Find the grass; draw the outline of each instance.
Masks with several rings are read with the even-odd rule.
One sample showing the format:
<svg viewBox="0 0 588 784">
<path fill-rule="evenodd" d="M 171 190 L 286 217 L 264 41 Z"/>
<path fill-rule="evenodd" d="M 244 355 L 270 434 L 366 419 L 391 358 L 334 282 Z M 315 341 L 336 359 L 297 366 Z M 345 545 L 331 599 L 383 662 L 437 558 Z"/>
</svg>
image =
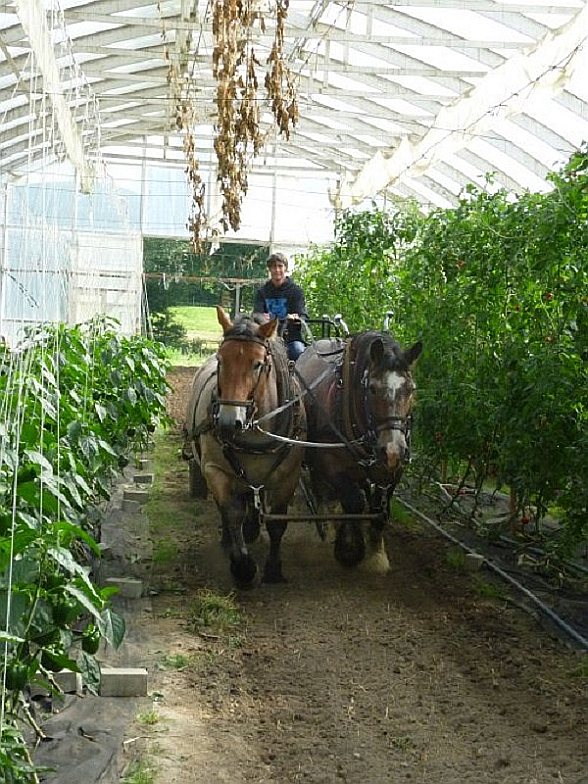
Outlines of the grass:
<svg viewBox="0 0 588 784">
<path fill-rule="evenodd" d="M 154 767 L 145 760 L 138 760 L 132 764 L 128 772 L 121 781 L 121 784 L 155 784 L 156 780 L 156 772 Z"/>
<path fill-rule="evenodd" d="M 158 665 L 160 669 L 167 670 L 171 669 L 179 671 L 185 669 L 190 663 L 190 657 L 184 654 L 169 654 L 164 657 L 162 661 Z"/>
<path fill-rule="evenodd" d="M 160 717 L 157 711 L 152 709 L 138 714 L 137 718 L 137 722 L 142 725 L 151 726 L 155 725 L 160 721 Z"/>
<path fill-rule="evenodd" d="M 217 319 L 216 307 L 194 306 L 174 306 L 169 308 L 170 315 L 186 329 L 188 339 L 197 338 L 208 341 L 218 341 L 222 335 L 222 331 Z"/>
<path fill-rule="evenodd" d="M 458 548 L 450 548 L 446 554 L 446 563 L 453 569 L 459 571 L 465 568 L 465 556 L 464 551 Z"/>
<path fill-rule="evenodd" d="M 478 595 L 483 598 L 494 599 L 505 599 L 505 592 L 502 587 L 494 583 L 489 582 L 481 578 L 477 577 L 475 580 L 475 590 Z"/>
<path fill-rule="evenodd" d="M 396 498 L 392 498 L 390 506 L 390 519 L 412 532 L 417 532 L 421 530 L 421 525 L 416 519 Z"/>
<path fill-rule="evenodd" d="M 218 594 L 208 589 L 201 589 L 197 594 L 190 611 L 189 620 L 190 625 L 197 631 L 205 628 L 220 632 L 226 631 L 231 628 L 238 626 L 242 620 L 240 612 L 236 604 L 234 594 L 230 593 L 226 595 Z"/>
</svg>

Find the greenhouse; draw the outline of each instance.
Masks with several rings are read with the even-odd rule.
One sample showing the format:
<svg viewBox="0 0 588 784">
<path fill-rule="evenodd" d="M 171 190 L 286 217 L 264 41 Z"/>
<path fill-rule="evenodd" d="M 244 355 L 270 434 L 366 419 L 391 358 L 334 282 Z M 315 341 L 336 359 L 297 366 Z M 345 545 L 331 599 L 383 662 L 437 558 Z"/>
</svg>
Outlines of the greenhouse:
<svg viewBox="0 0 588 784">
<path fill-rule="evenodd" d="M 259 0 L 200 4 L 191 0 L 10 0 L 0 11 L 0 784 L 106 782 L 148 784 L 373 782 L 583 784 L 587 773 L 588 594 L 588 2 L 475 0 Z M 260 291 L 297 285 L 298 306 L 272 305 Z"/>
</svg>

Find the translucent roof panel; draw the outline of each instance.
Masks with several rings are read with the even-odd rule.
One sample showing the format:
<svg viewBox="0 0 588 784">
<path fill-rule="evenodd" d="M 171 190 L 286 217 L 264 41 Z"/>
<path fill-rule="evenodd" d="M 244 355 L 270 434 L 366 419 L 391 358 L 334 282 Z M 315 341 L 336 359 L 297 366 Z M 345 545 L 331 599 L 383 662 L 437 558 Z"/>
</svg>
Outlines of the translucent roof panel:
<svg viewBox="0 0 588 784">
<path fill-rule="evenodd" d="M 316 172 L 338 206 L 348 206 L 381 195 L 412 195 L 426 208 L 455 203 L 466 182 L 484 183 L 486 174 L 495 171 L 498 183 L 513 190 L 543 187 L 545 171 L 565 160 L 588 136 L 588 0 L 515 1 L 405 0 L 400 4 L 387 0 L 290 0 L 284 43 L 286 59 L 296 85 L 301 119 L 289 139 L 275 132 L 262 83 L 261 125 L 268 142 L 251 171 L 267 173 L 268 160 L 284 176 L 294 168 Z M 209 4 L 183 0 L 148 2 L 139 0 L 45 0 L 41 3 L 13 0 L 0 15 L 0 179 L 44 159 L 69 157 L 85 178 L 98 151 L 104 160 L 183 165 L 182 140 L 174 121 L 172 81 L 181 85 L 180 97 L 190 102 L 198 125 L 195 134 L 198 156 L 205 170 L 214 169 L 213 143 L 217 113 L 212 65 L 213 35 Z M 259 2 L 267 23 L 255 27 L 252 41 L 260 65 L 267 61 L 275 28 L 272 0 Z M 56 115 L 59 132 L 49 138 L 46 128 Z"/>
</svg>

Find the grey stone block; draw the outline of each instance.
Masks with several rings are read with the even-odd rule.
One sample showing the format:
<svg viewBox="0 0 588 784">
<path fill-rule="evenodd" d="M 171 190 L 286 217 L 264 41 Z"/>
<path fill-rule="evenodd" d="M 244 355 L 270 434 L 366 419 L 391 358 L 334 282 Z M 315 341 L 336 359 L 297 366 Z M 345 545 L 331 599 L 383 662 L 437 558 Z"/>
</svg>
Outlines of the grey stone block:
<svg viewBox="0 0 588 784">
<path fill-rule="evenodd" d="M 135 578 L 119 577 L 108 577 L 104 582 L 105 587 L 114 587 L 118 588 L 118 596 L 131 599 L 137 599 L 141 597 L 143 592 L 143 582 L 140 580 Z"/>
<path fill-rule="evenodd" d="M 81 693 L 82 689 L 82 682 L 81 675 L 68 669 L 64 669 L 59 672 L 52 673 L 52 677 L 55 683 L 63 693 Z M 50 694 L 49 690 L 37 684 L 31 684 L 31 696 L 36 697 L 41 695 L 46 696 Z M 44 678 L 46 677 L 43 673 L 39 673 L 39 676 Z"/>
<path fill-rule="evenodd" d="M 479 571 L 484 563 L 485 559 L 483 555 L 475 553 L 465 553 L 464 565 L 466 570 L 472 572 Z"/>
<path fill-rule="evenodd" d="M 147 688 L 148 674 L 146 668 L 121 668 L 101 667 L 100 697 L 139 697 L 147 695 Z"/>
<path fill-rule="evenodd" d="M 149 495 L 148 491 L 143 489 L 138 489 L 133 487 L 125 488 L 123 495 L 123 509 L 124 507 L 124 502 L 129 501 L 133 501 L 139 503 L 143 503 L 148 500 Z"/>
<path fill-rule="evenodd" d="M 153 473 L 141 473 L 134 475 L 134 480 L 135 484 L 140 486 L 145 485 L 149 485 L 153 484 L 154 478 Z"/>
</svg>

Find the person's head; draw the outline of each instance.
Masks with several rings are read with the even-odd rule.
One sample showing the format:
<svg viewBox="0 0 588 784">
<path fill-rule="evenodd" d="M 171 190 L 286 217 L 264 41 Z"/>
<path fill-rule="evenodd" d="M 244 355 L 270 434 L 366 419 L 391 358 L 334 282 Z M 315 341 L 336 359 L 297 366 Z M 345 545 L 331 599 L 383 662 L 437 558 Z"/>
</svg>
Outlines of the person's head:
<svg viewBox="0 0 588 784">
<path fill-rule="evenodd" d="M 276 286 L 281 286 L 287 277 L 288 263 L 287 257 L 281 253 L 273 253 L 268 259 L 266 263 L 272 283 Z"/>
</svg>

